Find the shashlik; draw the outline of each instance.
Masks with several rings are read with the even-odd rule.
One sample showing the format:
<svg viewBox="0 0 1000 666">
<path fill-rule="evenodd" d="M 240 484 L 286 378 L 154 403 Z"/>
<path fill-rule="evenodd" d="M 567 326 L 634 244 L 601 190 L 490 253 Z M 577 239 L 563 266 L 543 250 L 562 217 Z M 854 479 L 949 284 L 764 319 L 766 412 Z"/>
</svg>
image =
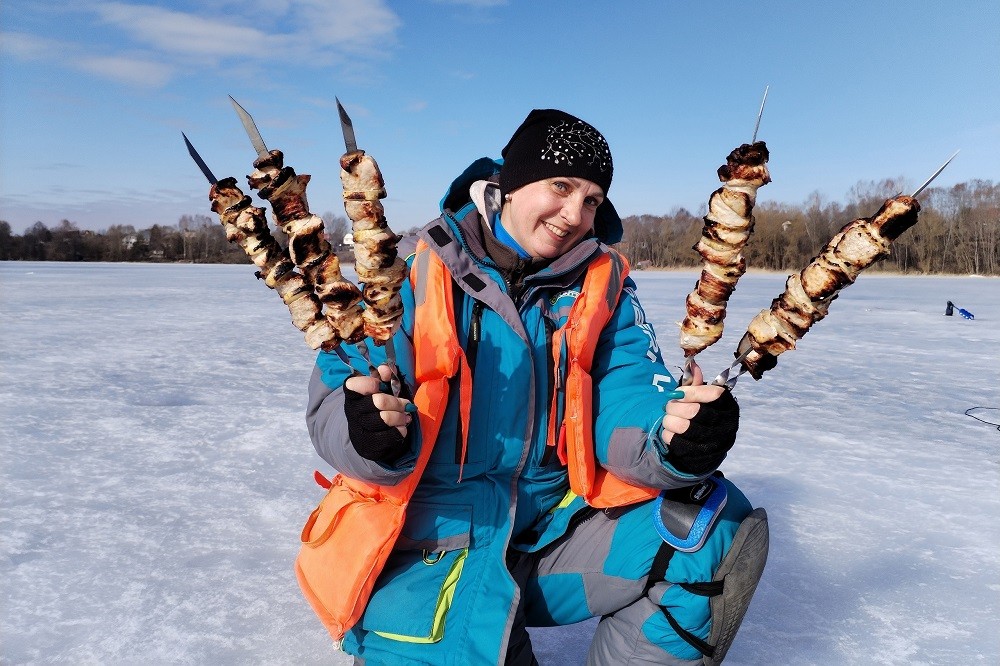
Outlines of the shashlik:
<svg viewBox="0 0 1000 666">
<path fill-rule="evenodd" d="M 725 184 L 711 195 L 701 238 L 694 248 L 704 259 L 703 269 L 694 289 L 686 298 L 686 315 L 681 324 L 680 344 L 686 357 L 691 357 L 719 340 L 722 336 L 727 304 L 739 278 L 745 273 L 746 263 L 742 251 L 753 229 L 754 220 L 752 213 L 757 190 L 771 180 L 766 164 L 769 154 L 764 141 L 744 144 L 730 153 L 726 164 L 718 169 L 718 177 Z"/>
<path fill-rule="evenodd" d="M 268 154 L 255 160 L 253 173 L 248 176 L 248 184 L 263 198 L 270 202 L 275 219 L 289 239 L 288 248 L 289 255 L 315 289 L 316 295 L 324 306 L 327 320 L 341 340 L 351 343 L 358 342 L 365 336 L 360 290 L 342 275 L 339 261 L 326 238 L 323 219 L 309 212 L 305 189 L 310 179 L 309 175 L 297 175 L 292 168 L 283 165 L 283 153 L 279 150 L 271 150 Z"/>
<path fill-rule="evenodd" d="M 785 291 L 772 302 L 770 309 L 761 311 L 751 322 L 747 331 L 740 343 L 738 353 L 748 352 L 742 363 L 756 380 L 767 370 L 774 367 L 778 355 L 795 347 L 796 342 L 818 321 L 826 315 L 831 302 L 837 298 L 841 289 L 853 283 L 862 271 L 890 253 L 891 242 L 916 223 L 920 206 L 914 197 L 901 195 L 887 200 L 873 217 L 853 220 L 839 231 L 805 269 L 788 277 Z"/>
<path fill-rule="evenodd" d="M 399 292 L 406 275 L 405 261 L 397 256 L 396 247 L 399 237 L 388 227 L 380 199 L 386 196 L 383 178 L 375 161 L 361 150 L 355 150 L 342 155 L 340 162 L 345 209 L 352 222 L 355 262 L 355 267 L 360 283 L 364 284 L 363 295 L 365 306 L 362 315 L 364 322 L 364 335 L 371 338 L 376 344 L 385 344 L 400 325 L 403 307 Z"/>
<path fill-rule="evenodd" d="M 263 208 L 253 206 L 251 199 L 237 187 L 235 178 L 225 178 L 212 185 L 209 196 L 212 203 L 212 210 L 218 214 L 225 230 L 227 240 L 239 245 L 259 269 L 257 276 L 264 280 L 265 284 L 276 291 L 290 310 L 293 324 L 305 333 L 306 340 L 312 349 L 328 348 L 338 342 L 337 334 L 322 313 L 322 305 L 313 290 L 312 284 L 298 272 L 288 254 L 270 233 Z"/>
</svg>

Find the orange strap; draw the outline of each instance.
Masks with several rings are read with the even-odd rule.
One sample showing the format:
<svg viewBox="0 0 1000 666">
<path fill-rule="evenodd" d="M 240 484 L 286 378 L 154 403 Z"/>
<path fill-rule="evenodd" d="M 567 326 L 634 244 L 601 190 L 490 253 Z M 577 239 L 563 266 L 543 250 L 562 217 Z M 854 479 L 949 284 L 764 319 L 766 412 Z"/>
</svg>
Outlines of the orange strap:
<svg viewBox="0 0 1000 666">
<path fill-rule="evenodd" d="M 415 351 L 415 374 L 418 388 L 426 382 L 444 380 L 442 394 L 425 407 L 417 403 L 419 415 L 434 420 L 434 427 L 430 430 L 424 427 L 422 418 L 422 452 L 433 447 L 446 409 L 449 392 L 449 379 L 459 375 L 459 398 L 462 451 L 459 474 L 460 482 L 468 447 L 469 424 L 472 400 L 472 376 L 465 353 L 458 341 L 455 320 L 452 278 L 440 258 L 421 239 L 418 243 L 414 263 L 416 271 L 411 271 L 415 301 L 413 342 Z"/>
</svg>

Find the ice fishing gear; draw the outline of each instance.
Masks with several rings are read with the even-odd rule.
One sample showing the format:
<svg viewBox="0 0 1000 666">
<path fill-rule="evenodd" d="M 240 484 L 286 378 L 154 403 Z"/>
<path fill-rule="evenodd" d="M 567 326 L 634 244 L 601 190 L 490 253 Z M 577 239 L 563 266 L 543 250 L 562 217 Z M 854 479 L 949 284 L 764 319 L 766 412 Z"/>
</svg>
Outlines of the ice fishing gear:
<svg viewBox="0 0 1000 666">
<path fill-rule="evenodd" d="M 667 621 L 678 636 L 701 653 L 705 666 L 715 666 L 723 661 L 738 631 L 765 568 L 769 546 L 769 533 L 766 510 L 757 507 L 742 521 L 734 536 L 729 551 L 710 582 L 675 583 L 691 594 L 710 597 L 711 629 L 707 640 L 703 640 L 682 627 L 665 605 L 660 607 Z M 708 519 L 708 513 L 720 514 L 725 503 L 725 483 L 718 477 L 709 477 L 710 489 L 703 483 L 682 491 L 700 496 L 694 505 L 697 514 L 692 527 L 710 520 L 704 532 L 710 531 L 714 518 Z M 659 507 L 654 515 L 657 530 L 666 529 L 665 523 L 678 519 L 678 525 L 666 531 L 670 539 L 675 539 L 674 531 L 683 532 L 682 516 L 691 514 L 693 497 L 687 498 L 675 491 L 666 491 L 664 495 L 674 495 L 671 499 L 656 503 Z M 695 543 L 694 529 L 680 543 L 691 550 L 682 550 L 664 536 L 664 543 L 655 556 L 647 584 L 647 592 L 657 583 L 665 581 L 670 561 L 675 551 L 694 552 L 704 543 L 704 535 L 699 535 L 700 543 Z M 663 514 L 665 510 L 667 517 L 664 521 Z M 712 508 L 719 503 L 718 510 Z"/>
<path fill-rule="evenodd" d="M 974 419 L 991 426 L 996 426 L 997 430 L 1000 431 L 1000 416 L 999 414 L 993 422 L 971 413 L 978 410 L 985 410 L 1000 413 L 1000 408 L 978 406 L 967 409 L 964 413 Z"/>
<path fill-rule="evenodd" d="M 955 310 L 957 310 L 960 316 L 966 319 L 970 320 L 974 320 L 974 315 L 970 312 L 964 308 L 956 307 L 952 301 L 948 301 L 946 307 L 945 316 L 953 316 Z"/>
<path fill-rule="evenodd" d="M 694 552 L 701 548 L 712 526 L 726 505 L 727 493 L 725 484 L 715 477 L 708 477 L 699 484 L 691 487 L 662 491 L 653 504 L 654 527 L 663 540 L 676 550 L 683 552 Z"/>
<path fill-rule="evenodd" d="M 945 314 L 947 316 L 953 316 L 954 310 L 957 310 L 960 316 L 966 319 L 970 320 L 974 320 L 974 315 L 966 309 L 954 306 L 954 304 L 950 301 L 948 301 Z"/>
</svg>

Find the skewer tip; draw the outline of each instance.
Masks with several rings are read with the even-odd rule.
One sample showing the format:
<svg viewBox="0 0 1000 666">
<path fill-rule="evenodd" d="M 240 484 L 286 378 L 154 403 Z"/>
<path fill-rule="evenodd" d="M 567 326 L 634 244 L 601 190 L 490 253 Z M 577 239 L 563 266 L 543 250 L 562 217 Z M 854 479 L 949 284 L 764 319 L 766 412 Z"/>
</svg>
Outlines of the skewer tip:
<svg viewBox="0 0 1000 666">
<path fill-rule="evenodd" d="M 950 163 L 957 155 L 961 151 L 958 149 L 919 187 L 909 196 L 915 197 L 931 184 L 937 177 Z"/>
</svg>

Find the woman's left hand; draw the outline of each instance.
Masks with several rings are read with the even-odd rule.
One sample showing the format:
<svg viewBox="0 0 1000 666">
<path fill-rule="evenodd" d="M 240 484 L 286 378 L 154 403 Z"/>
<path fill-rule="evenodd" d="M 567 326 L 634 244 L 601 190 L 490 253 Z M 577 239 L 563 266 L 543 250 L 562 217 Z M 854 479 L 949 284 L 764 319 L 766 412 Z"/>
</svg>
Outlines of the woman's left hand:
<svg viewBox="0 0 1000 666">
<path fill-rule="evenodd" d="M 670 400 L 667 404 L 665 410 L 667 415 L 662 422 L 661 440 L 669 444 L 674 435 L 685 434 L 691 426 L 691 422 L 701 410 L 703 404 L 715 401 L 723 394 L 724 388 L 720 386 L 710 385 L 705 385 L 702 370 L 696 363 L 692 362 L 693 378 L 692 384 L 683 387 L 679 386 L 675 390 L 683 393 L 684 397 Z"/>
<path fill-rule="evenodd" d="M 739 424 L 739 406 L 729 389 L 719 386 L 705 385 L 701 369 L 693 363 L 693 381 L 691 385 L 677 388 L 684 396 L 669 401 L 665 407 L 666 415 L 662 421 L 661 438 L 668 446 L 667 460 L 681 472 L 698 475 L 713 471 L 725 458 L 727 453 L 734 445 Z"/>
</svg>

